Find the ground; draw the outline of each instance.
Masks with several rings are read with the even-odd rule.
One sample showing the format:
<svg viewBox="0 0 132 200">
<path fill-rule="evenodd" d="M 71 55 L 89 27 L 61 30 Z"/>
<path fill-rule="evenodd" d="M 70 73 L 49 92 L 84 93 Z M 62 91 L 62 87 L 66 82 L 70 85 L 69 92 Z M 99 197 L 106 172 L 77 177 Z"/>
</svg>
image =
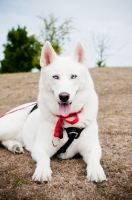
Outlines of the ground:
<svg viewBox="0 0 132 200">
<path fill-rule="evenodd" d="M 87 182 L 86 178 L 86 165 L 81 158 L 77 158 L 66 160 L 62 160 L 55 158 L 51 160 L 51 167 L 53 171 L 53 177 L 52 182 L 45 184 L 38 184 L 30 180 L 35 168 L 35 163 L 32 159 L 29 152 L 25 151 L 25 153 L 20 155 L 15 155 L 1 146 L 0 149 L 0 199 L 3 200 L 76 200 L 132 200 L 132 68 L 96 68 L 89 70 L 92 76 L 95 84 L 95 88 L 99 96 L 99 112 L 98 116 L 99 130 L 99 135 L 102 148 L 102 157 L 101 162 L 106 174 L 108 180 L 101 183 Z M 12 108 L 23 103 L 37 100 L 38 86 L 39 74 L 23 73 L 19 73 L 17 74 L 12 74 L 0 75 L 0 115 L 1 115 Z"/>
</svg>

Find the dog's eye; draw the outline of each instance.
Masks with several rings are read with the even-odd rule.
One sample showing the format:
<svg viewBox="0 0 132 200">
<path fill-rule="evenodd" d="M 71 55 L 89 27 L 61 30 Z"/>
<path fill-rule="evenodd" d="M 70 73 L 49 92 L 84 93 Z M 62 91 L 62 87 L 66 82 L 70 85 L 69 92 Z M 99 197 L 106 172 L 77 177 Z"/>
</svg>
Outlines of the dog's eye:
<svg viewBox="0 0 132 200">
<path fill-rule="evenodd" d="M 55 78 L 53 79 L 59 79 L 59 76 L 55 75 L 51 77 Z"/>
<path fill-rule="evenodd" d="M 77 75 L 73 75 L 72 74 L 71 79 L 73 79 L 77 78 Z"/>
</svg>

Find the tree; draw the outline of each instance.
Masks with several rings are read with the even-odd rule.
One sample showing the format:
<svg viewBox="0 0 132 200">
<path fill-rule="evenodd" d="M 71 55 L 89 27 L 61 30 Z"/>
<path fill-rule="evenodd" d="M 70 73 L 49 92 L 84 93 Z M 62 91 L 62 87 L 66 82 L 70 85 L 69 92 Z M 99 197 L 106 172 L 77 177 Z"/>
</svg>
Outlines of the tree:
<svg viewBox="0 0 132 200">
<path fill-rule="evenodd" d="M 40 42 L 36 39 L 34 35 L 28 36 L 28 34 L 26 30 L 26 27 L 22 28 L 19 25 L 18 28 L 16 30 L 13 28 L 8 32 L 7 37 L 7 43 L 3 45 L 5 49 L 4 50 L 4 54 L 5 58 L 1 61 L 1 67 L 0 72 L 3 73 L 23 72 L 27 72 L 31 70 L 32 68 L 37 67 L 38 69 L 39 65 L 38 52 L 40 52 L 40 48 L 41 46 Z"/>
<path fill-rule="evenodd" d="M 59 25 L 58 26 L 58 22 L 59 18 L 55 18 L 52 13 L 46 18 L 44 18 L 40 16 L 39 17 L 43 22 L 43 28 L 41 28 L 40 33 L 40 37 L 42 41 L 42 43 L 44 43 L 48 40 L 52 45 L 57 54 L 61 54 L 63 50 L 63 46 L 66 40 L 70 40 L 69 34 L 71 33 L 74 28 L 73 29 L 72 24 L 71 26 L 72 20 L 70 19 L 65 20 L 64 22 Z"/>
<path fill-rule="evenodd" d="M 108 53 L 108 51 L 111 47 L 113 43 L 113 41 L 112 37 L 109 36 L 105 34 L 94 33 L 93 32 L 91 36 L 94 48 L 94 49 L 97 53 L 98 54 L 98 58 L 96 63 L 98 67 L 105 67 L 106 65 L 106 61 L 108 57 L 109 56 L 113 54 Z"/>
</svg>

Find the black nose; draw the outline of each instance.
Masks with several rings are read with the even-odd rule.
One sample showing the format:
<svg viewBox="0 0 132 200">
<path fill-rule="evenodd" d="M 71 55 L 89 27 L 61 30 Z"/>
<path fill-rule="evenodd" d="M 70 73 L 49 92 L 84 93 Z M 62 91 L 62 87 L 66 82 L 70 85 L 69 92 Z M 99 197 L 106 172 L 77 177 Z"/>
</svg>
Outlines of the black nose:
<svg viewBox="0 0 132 200">
<path fill-rule="evenodd" d="M 62 102 L 67 102 L 70 96 L 68 93 L 64 92 L 63 92 L 59 94 L 59 97 Z"/>
</svg>

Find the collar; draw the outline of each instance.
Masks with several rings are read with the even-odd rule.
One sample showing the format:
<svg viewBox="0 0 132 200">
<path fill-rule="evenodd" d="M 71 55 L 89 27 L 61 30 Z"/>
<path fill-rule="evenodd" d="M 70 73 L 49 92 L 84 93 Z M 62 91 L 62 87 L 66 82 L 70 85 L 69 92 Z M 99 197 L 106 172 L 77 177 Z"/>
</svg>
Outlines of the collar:
<svg viewBox="0 0 132 200">
<path fill-rule="evenodd" d="M 61 139 L 63 138 L 63 130 L 62 125 L 64 121 L 72 125 L 76 124 L 79 120 L 79 118 L 78 114 L 82 112 L 82 108 L 80 111 L 73 113 L 69 114 L 68 116 L 64 117 L 60 115 L 56 115 L 58 118 L 59 116 L 59 118 L 56 124 L 54 132 L 54 137 L 57 137 Z M 74 119 L 73 120 L 69 120 L 67 119 L 72 117 L 74 117 Z"/>
</svg>

